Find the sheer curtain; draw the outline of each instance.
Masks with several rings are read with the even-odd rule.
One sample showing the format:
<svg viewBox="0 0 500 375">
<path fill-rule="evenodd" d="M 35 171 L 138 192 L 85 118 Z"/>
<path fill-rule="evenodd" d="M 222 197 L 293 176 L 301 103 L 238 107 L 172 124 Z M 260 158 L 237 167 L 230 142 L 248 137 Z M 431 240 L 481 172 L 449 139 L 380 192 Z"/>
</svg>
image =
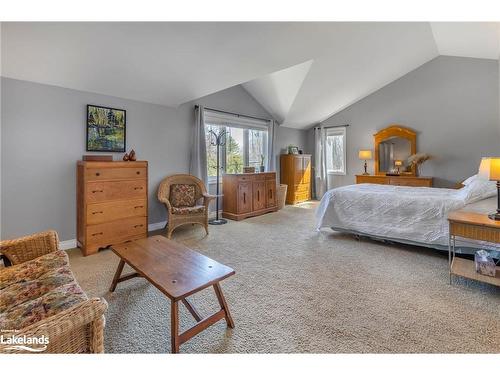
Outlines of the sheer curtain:
<svg viewBox="0 0 500 375">
<path fill-rule="evenodd" d="M 275 171 L 276 169 L 275 150 L 274 151 L 275 145 L 275 141 L 277 129 L 278 126 L 275 121 L 271 120 L 269 121 L 268 134 L 268 150 L 267 167 L 267 171 Z"/>
<path fill-rule="evenodd" d="M 208 188 L 207 158 L 207 154 L 205 133 L 204 106 L 195 106 L 195 117 L 191 149 L 189 173 L 201 179 Z"/>
<path fill-rule="evenodd" d="M 321 126 L 314 128 L 315 142 L 315 161 L 314 165 L 315 175 L 315 195 L 316 199 L 321 199 L 324 194 L 328 189 L 329 182 L 326 164 L 326 129 Z"/>
</svg>

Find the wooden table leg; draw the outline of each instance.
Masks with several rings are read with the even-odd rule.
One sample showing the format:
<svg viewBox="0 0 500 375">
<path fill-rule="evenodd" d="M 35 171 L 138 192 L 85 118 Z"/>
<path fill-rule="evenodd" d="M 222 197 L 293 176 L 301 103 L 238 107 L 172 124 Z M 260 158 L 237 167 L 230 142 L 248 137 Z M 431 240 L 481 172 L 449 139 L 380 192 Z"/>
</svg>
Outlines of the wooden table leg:
<svg viewBox="0 0 500 375">
<path fill-rule="evenodd" d="M 230 328 L 234 328 L 235 326 L 232 318 L 226 301 L 223 295 L 222 290 L 219 283 L 215 283 L 213 286 L 218 300 L 220 305 L 221 309 L 224 310 L 225 315 L 225 319 L 227 323 L 227 324 Z"/>
<path fill-rule="evenodd" d="M 110 288 L 110 292 L 114 292 L 116 288 L 117 284 L 123 270 L 125 263 L 121 258 L 120 261 L 116 271 Z"/>
<path fill-rule="evenodd" d="M 178 306 L 178 301 L 171 301 L 171 352 L 174 353 L 179 353 L 179 347 L 180 343 L 179 336 L 179 329 Z"/>
<path fill-rule="evenodd" d="M 181 300 L 182 302 L 194 318 L 197 322 L 199 322 L 203 319 L 201 315 L 196 309 L 188 300 L 189 299 L 185 298 Z"/>
</svg>

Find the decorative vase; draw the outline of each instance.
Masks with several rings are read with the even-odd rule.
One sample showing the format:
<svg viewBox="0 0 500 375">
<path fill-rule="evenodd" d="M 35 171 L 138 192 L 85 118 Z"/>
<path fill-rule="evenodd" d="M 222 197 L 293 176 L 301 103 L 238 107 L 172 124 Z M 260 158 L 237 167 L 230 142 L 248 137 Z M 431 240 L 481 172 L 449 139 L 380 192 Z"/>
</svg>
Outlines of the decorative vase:
<svg viewBox="0 0 500 375">
<path fill-rule="evenodd" d="M 265 168 L 262 164 L 260 167 L 260 172 L 264 172 L 265 170 Z"/>
</svg>

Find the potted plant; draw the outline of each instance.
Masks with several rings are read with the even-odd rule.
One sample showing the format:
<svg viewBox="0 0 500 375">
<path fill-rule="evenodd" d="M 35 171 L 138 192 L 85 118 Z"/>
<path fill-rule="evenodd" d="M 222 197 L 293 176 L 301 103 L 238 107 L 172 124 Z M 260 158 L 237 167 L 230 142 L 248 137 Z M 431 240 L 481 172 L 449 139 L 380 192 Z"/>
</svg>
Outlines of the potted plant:
<svg viewBox="0 0 500 375">
<path fill-rule="evenodd" d="M 260 156 L 261 161 L 260 168 L 260 172 L 264 172 L 265 170 L 264 162 L 265 158 L 265 157 L 262 153 Z"/>
<path fill-rule="evenodd" d="M 408 164 L 415 167 L 415 171 L 417 176 L 421 176 L 421 168 L 424 162 L 432 158 L 431 157 L 430 155 L 426 153 L 418 153 L 411 155 L 408 159 Z"/>
</svg>

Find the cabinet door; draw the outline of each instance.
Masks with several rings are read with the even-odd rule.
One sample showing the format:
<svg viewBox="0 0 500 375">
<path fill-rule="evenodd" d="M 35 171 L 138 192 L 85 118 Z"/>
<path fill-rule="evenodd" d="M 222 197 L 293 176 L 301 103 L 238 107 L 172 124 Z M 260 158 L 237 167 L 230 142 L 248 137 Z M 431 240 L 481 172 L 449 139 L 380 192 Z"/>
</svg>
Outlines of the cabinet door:
<svg viewBox="0 0 500 375">
<path fill-rule="evenodd" d="M 308 155 L 302 157 L 303 167 L 303 176 L 302 183 L 306 184 L 310 184 L 311 178 L 311 157 Z"/>
<path fill-rule="evenodd" d="M 254 211 L 258 210 L 263 209 L 266 207 L 266 203 L 265 186 L 266 186 L 265 181 L 255 181 L 253 184 L 253 209 Z"/>
<path fill-rule="evenodd" d="M 237 209 L 238 213 L 247 213 L 252 211 L 252 182 L 239 182 L 238 186 L 238 190 Z"/>
<path fill-rule="evenodd" d="M 273 178 L 273 180 L 267 180 L 266 183 L 266 205 L 267 207 L 271 207 L 276 206 L 276 182 Z"/>
</svg>

